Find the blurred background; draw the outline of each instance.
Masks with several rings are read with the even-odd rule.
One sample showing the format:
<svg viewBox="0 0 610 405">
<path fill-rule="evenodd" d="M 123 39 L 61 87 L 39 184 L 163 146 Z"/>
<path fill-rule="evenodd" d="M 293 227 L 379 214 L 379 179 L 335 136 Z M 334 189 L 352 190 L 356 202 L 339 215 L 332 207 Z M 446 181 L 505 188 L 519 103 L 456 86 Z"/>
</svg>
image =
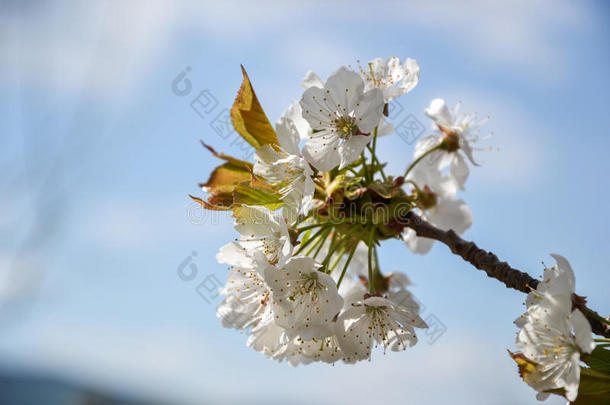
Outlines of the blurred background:
<svg viewBox="0 0 610 405">
<path fill-rule="evenodd" d="M 437 244 L 427 256 L 415 256 L 399 241 L 386 242 L 380 256 L 383 271 L 404 270 L 415 284 L 413 292 L 424 305 L 424 317 L 435 321 L 435 333 L 420 336 L 420 343 L 402 354 L 377 352 L 370 363 L 303 366 L 296 368 L 274 362 L 245 346 L 246 335 L 222 328 L 215 315 L 217 287 L 224 283 L 226 268 L 213 259 L 219 247 L 236 237 L 228 214 L 199 211 L 188 199 L 218 163 L 199 143 L 200 139 L 224 152 L 249 159 L 253 151 L 228 127 L 226 117 L 241 82 L 240 64 L 244 64 L 272 123 L 301 92 L 300 80 L 310 68 L 325 77 L 341 65 L 364 63 L 375 57 L 413 57 L 422 65 L 419 86 L 393 104 L 390 117 L 398 132 L 379 142 L 378 149 L 394 174 L 403 171 L 412 156 L 414 142 L 431 127 L 422 111 L 435 96 L 491 118 L 481 134 L 496 134 L 481 145 L 501 149 L 477 155 L 484 165 L 472 169 L 463 197 L 474 212 L 475 222 L 464 236 L 534 276 L 542 274 L 542 262 L 553 263 L 548 253 L 557 252 L 569 258 L 577 275 L 577 293 L 588 296 L 591 308 L 610 315 L 610 257 L 608 252 L 610 145 L 606 121 L 610 107 L 610 8 L 606 2 L 530 1 L 490 2 L 486 1 L 344 2 L 166 2 L 145 0 L 125 2 L 2 1 L 0 9 L 0 404 L 99 404 L 368 403 L 536 404 L 535 392 L 522 382 L 505 349 L 514 349 L 515 327 L 511 322 L 522 313 L 524 296 L 486 277 Z M 192 282 L 180 279 L 179 272 L 194 274 Z M 555 397 L 548 404 L 564 403 Z"/>
</svg>

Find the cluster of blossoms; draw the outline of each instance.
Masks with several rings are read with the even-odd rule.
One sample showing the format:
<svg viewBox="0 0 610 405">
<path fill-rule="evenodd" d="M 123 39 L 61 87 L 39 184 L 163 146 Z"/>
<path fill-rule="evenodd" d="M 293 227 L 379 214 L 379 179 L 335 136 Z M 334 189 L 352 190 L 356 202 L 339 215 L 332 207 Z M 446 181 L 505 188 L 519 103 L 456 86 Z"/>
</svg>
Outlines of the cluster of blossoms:
<svg viewBox="0 0 610 405">
<path fill-rule="evenodd" d="M 230 115 L 236 131 L 256 149 L 254 164 L 208 149 L 225 163 L 215 169 L 202 189 L 210 195 L 206 200 L 192 197 L 207 209 L 232 211 L 239 238 L 221 248 L 216 260 L 230 266 L 227 282 L 220 292 L 225 296 L 216 313 L 224 326 L 249 333 L 247 345 L 274 359 L 295 365 L 317 361 L 353 363 L 370 358 L 375 346 L 399 352 L 418 343 L 416 329 L 428 328 L 420 316 L 418 304 L 408 289 L 410 282 L 403 272 L 382 273 L 377 250 L 382 240 L 401 238 L 414 253 L 425 254 L 430 250 L 433 240 L 417 236 L 408 225 L 407 214 L 413 211 L 438 228 L 462 233 L 472 225 L 472 212 L 456 194 L 464 188 L 471 165 L 478 165 L 474 157 L 482 121 L 474 114 L 460 114 L 459 105 L 450 110 L 443 99 L 433 99 L 424 113 L 431 119 L 434 131 L 417 142 L 412 162 L 401 176 L 387 175 L 376 153 L 377 138 L 392 133 L 393 127 L 386 122 L 388 103 L 414 89 L 419 79 L 419 65 L 415 60 L 376 59 L 357 71 L 342 66 L 325 80 L 310 71 L 301 83 L 305 90 L 300 100 L 290 105 L 273 128 L 263 111 L 246 74 Z M 545 270 L 545 281 L 528 297 L 528 311 L 520 321 L 519 352 L 514 358 L 535 364 L 536 372 L 528 374 L 527 382 L 542 392 L 562 386 L 569 400 L 574 392 L 574 375 L 578 387 L 578 354 L 591 352 L 591 329 L 581 313 L 565 306 L 573 291 L 573 276 L 565 260 L 558 257 L 559 266 Z"/>
<path fill-rule="evenodd" d="M 590 324 L 580 310 L 573 304 L 579 297 L 575 296 L 575 277 L 569 262 L 562 256 L 553 253 L 557 265 L 545 268 L 543 278 L 536 289 L 528 294 L 525 304 L 527 308 L 526 312 L 514 322 L 520 329 L 517 335 L 516 344 L 520 352 L 511 355 L 520 366 L 520 373 L 525 382 L 538 391 L 537 399 L 545 400 L 553 390 L 561 390 L 569 401 L 574 401 L 577 397 L 581 372 L 580 363 L 582 355 L 591 353 L 595 347 Z"/>
</svg>

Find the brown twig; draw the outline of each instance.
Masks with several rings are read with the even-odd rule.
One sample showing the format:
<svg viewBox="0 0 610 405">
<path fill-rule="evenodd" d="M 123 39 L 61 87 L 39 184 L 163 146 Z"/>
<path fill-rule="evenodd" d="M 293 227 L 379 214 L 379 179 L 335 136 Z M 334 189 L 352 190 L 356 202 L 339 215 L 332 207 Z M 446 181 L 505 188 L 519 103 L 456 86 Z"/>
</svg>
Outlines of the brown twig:
<svg viewBox="0 0 610 405">
<path fill-rule="evenodd" d="M 444 231 L 435 227 L 410 210 L 404 217 L 406 226 L 414 230 L 417 236 L 433 239 L 443 243 L 449 247 L 452 252 L 471 264 L 476 268 L 485 272 L 488 277 L 494 278 L 504 283 L 506 287 L 527 293 L 538 286 L 539 280 L 533 278 L 528 274 L 512 267 L 508 263 L 500 261 L 496 255 L 479 248 L 474 242 L 465 241 L 452 230 Z M 610 337 L 610 327 L 601 321 L 602 317 L 594 311 L 590 309 L 583 302 L 577 305 L 586 316 L 590 323 L 594 333 L 601 336 Z"/>
</svg>

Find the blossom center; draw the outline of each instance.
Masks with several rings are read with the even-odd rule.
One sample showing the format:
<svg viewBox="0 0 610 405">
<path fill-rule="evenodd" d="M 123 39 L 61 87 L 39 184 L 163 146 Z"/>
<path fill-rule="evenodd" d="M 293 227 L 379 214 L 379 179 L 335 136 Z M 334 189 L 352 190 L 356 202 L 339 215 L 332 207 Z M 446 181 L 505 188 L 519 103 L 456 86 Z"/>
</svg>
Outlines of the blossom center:
<svg viewBox="0 0 610 405">
<path fill-rule="evenodd" d="M 428 185 L 426 185 L 420 190 L 415 192 L 417 200 L 417 204 L 420 209 L 425 210 L 429 209 L 433 207 L 437 204 L 437 195 L 432 191 Z"/>
<path fill-rule="evenodd" d="M 355 123 L 355 118 L 349 117 L 342 117 L 334 119 L 333 123 L 341 139 L 346 140 L 350 139 L 354 135 L 356 135 L 360 133 L 359 129 Z"/>
<path fill-rule="evenodd" d="M 297 297 L 302 296 L 311 296 L 314 301 L 317 297 L 318 291 L 324 290 L 326 287 L 319 281 L 318 274 L 315 272 L 302 275 L 296 284 L 295 288 L 292 293 L 289 297 L 290 300 L 295 301 Z"/>
<path fill-rule="evenodd" d="M 459 143 L 460 135 L 455 131 L 450 130 L 443 127 L 439 127 L 444 134 L 444 135 L 441 141 L 440 148 L 449 152 L 453 152 L 457 151 L 460 147 Z"/>
</svg>

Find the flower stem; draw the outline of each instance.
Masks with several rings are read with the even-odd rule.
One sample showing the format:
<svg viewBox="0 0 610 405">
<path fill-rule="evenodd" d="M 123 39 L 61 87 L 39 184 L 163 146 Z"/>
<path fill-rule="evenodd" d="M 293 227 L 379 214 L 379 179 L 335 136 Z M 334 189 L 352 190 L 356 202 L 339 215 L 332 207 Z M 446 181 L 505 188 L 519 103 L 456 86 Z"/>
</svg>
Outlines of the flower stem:
<svg viewBox="0 0 610 405">
<path fill-rule="evenodd" d="M 314 259 L 317 257 L 324 245 L 326 240 L 332 229 L 333 228 L 327 228 L 326 232 L 320 237 L 318 242 L 316 242 L 317 246 L 318 246 L 315 252 L 313 257 Z M 314 247 L 313 247 L 305 254 L 308 255 L 313 251 Z"/>
<path fill-rule="evenodd" d="M 407 168 L 403 177 L 407 178 L 407 176 L 414 167 L 422 160 L 433 152 L 440 149 L 442 144 L 438 144 L 424 153 L 411 163 L 408 168 Z"/>
<path fill-rule="evenodd" d="M 337 240 L 336 241 L 334 237 L 331 241 L 331 244 L 328 250 L 327 254 L 325 258 L 322 262 L 323 267 L 324 266 L 328 265 L 328 263 L 332 257 L 333 253 L 345 242 L 347 238 L 342 238 Z"/>
<path fill-rule="evenodd" d="M 380 269 L 378 256 L 377 247 L 375 246 L 374 252 L 374 256 L 375 270 L 374 268 L 375 273 L 381 275 Z"/>
<path fill-rule="evenodd" d="M 365 156 L 364 151 L 361 154 L 362 164 L 363 166 L 364 176 L 367 182 L 370 182 L 371 180 L 367 165 Z"/>
<path fill-rule="evenodd" d="M 375 292 L 374 279 L 372 261 L 372 256 L 374 247 L 373 243 L 374 233 L 376 228 L 372 227 L 369 237 L 368 244 L 369 249 L 368 252 L 368 270 L 369 288 L 369 292 L 373 295 Z"/>
<path fill-rule="evenodd" d="M 375 127 L 374 132 L 372 146 L 371 148 L 368 144 L 367 147 L 371 153 L 373 163 L 379 168 L 379 171 L 382 177 L 384 182 L 388 180 L 384 172 L 383 167 L 381 163 L 376 155 L 376 145 L 378 133 L 378 127 Z"/>
<path fill-rule="evenodd" d="M 295 255 L 300 253 L 301 252 L 312 242 L 317 239 L 320 234 L 326 230 L 327 225 L 323 225 L 323 227 L 319 230 L 310 238 L 299 246 L 299 247 L 295 253 Z"/>
<path fill-rule="evenodd" d="M 324 196 L 326 196 L 328 195 L 326 191 L 322 186 L 315 182 L 314 183 L 315 189 L 319 192 Z"/>
<path fill-rule="evenodd" d="M 347 250 L 347 247 L 342 247 L 339 253 L 334 261 L 328 270 L 328 274 L 332 273 L 340 261 Z M 348 239 L 344 239 L 343 242 L 344 242 Z"/>
<path fill-rule="evenodd" d="M 313 224 L 301 227 L 302 228 L 298 228 L 295 230 L 299 232 L 299 233 L 318 227 L 323 226 L 327 226 L 327 224 L 321 223 L 316 223 L 318 224 Z"/>
<path fill-rule="evenodd" d="M 418 186 L 414 181 L 410 180 L 406 180 L 403 182 L 411 184 L 416 190 L 418 193 L 421 192 L 420 188 Z"/>
<path fill-rule="evenodd" d="M 343 268 L 340 276 L 337 282 L 337 288 L 339 287 L 342 281 L 350 263 L 354 255 L 357 248 L 358 242 L 356 241 L 353 246 L 346 262 Z"/>
</svg>

